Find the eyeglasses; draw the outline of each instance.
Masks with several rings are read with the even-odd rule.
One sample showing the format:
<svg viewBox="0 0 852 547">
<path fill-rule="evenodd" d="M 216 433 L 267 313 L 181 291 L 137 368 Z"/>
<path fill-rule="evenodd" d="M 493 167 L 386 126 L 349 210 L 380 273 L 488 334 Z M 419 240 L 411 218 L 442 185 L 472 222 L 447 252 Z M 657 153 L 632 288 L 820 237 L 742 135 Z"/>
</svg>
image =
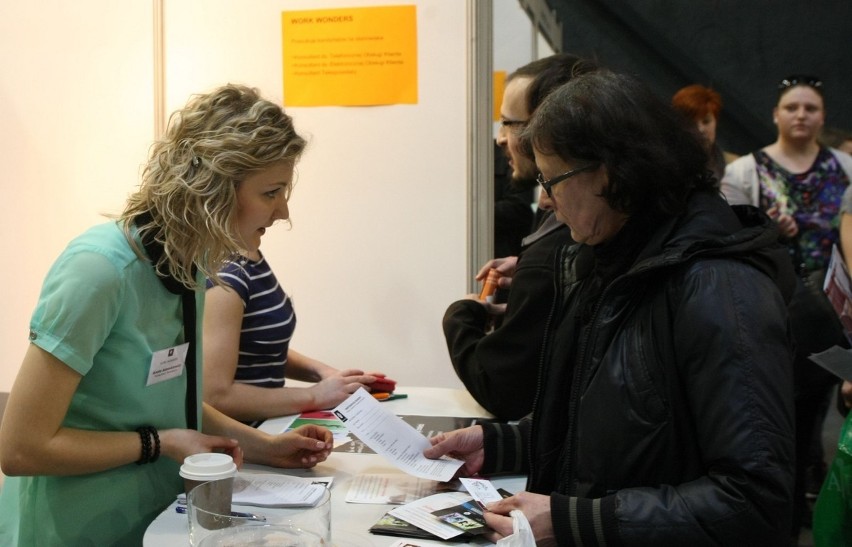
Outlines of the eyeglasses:
<svg viewBox="0 0 852 547">
<path fill-rule="evenodd" d="M 778 89 L 782 90 L 800 85 L 806 85 L 815 89 L 822 89 L 823 82 L 818 77 L 803 75 L 793 75 L 779 81 Z"/>
<path fill-rule="evenodd" d="M 543 179 L 542 173 L 538 173 L 536 180 L 545 192 L 547 193 L 548 197 L 552 199 L 552 187 L 557 184 L 571 177 L 584 172 L 598 168 L 598 164 L 593 163 L 571 170 L 547 180 Z"/>
</svg>

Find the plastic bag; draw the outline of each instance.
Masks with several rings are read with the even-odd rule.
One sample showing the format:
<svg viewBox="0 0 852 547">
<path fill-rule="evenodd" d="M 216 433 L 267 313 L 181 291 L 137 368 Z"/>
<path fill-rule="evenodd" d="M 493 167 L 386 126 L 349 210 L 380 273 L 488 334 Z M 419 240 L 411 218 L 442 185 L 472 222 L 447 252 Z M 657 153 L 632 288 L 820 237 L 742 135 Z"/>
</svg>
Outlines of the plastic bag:
<svg viewBox="0 0 852 547">
<path fill-rule="evenodd" d="M 499 540 L 496 545 L 500 547 L 535 547 L 536 543 L 529 523 L 526 517 L 520 510 L 515 509 L 510 512 L 513 522 L 513 534 L 505 537 Z"/>
<path fill-rule="evenodd" d="M 852 546 L 852 412 L 850 412 L 842 427 L 836 454 L 828 471 L 814 507 L 812 528 L 815 547 L 833 547 Z"/>
</svg>

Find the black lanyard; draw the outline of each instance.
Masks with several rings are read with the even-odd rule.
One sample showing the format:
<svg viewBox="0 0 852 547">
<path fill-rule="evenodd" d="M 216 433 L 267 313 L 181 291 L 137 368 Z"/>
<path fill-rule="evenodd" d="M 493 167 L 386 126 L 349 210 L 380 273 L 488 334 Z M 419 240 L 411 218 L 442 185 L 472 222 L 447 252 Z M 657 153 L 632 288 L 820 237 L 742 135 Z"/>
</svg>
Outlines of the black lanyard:
<svg viewBox="0 0 852 547">
<path fill-rule="evenodd" d="M 169 292 L 176 295 L 181 295 L 183 321 L 184 339 L 189 345 L 185 362 L 186 376 L 186 386 L 185 409 L 187 429 L 198 429 L 197 408 L 196 332 L 196 314 L 195 291 L 186 287 L 168 273 L 164 274 L 156 269 L 157 276 Z M 151 232 L 147 232 L 142 239 L 143 246 L 154 268 L 164 252 L 163 245 L 155 240 Z M 137 226 L 143 226 L 152 220 L 150 213 L 144 213 L 136 217 L 135 222 Z"/>
<path fill-rule="evenodd" d="M 197 401 L 196 360 L 196 319 L 195 292 L 185 288 L 182 292 L 182 300 L 184 331 L 184 342 L 190 342 L 185 362 L 187 378 L 185 410 L 188 429 L 198 429 L 197 418 Z"/>
</svg>

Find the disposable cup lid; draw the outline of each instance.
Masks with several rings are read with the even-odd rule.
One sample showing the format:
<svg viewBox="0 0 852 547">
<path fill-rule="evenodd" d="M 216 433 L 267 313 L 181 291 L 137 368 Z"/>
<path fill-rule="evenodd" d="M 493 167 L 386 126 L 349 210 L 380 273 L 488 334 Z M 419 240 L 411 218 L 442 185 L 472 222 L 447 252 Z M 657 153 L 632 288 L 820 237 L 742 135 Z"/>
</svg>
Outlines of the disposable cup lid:
<svg viewBox="0 0 852 547">
<path fill-rule="evenodd" d="M 226 454 L 218 453 L 202 453 L 186 457 L 183 464 L 180 469 L 180 476 L 186 479 L 198 481 L 208 481 L 232 477 L 236 474 L 237 469 L 232 457 Z"/>
</svg>

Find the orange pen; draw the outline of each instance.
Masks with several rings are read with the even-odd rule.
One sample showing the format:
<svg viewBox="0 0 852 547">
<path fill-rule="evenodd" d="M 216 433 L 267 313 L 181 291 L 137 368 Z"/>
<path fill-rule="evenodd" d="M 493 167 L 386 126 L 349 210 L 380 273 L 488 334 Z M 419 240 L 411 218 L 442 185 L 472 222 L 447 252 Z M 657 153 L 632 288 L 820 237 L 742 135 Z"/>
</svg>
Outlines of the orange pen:
<svg viewBox="0 0 852 547">
<path fill-rule="evenodd" d="M 502 275 L 500 272 L 493 268 L 491 268 L 483 284 L 482 290 L 479 296 L 479 301 L 491 301 L 498 287 L 498 281 Z"/>
</svg>

